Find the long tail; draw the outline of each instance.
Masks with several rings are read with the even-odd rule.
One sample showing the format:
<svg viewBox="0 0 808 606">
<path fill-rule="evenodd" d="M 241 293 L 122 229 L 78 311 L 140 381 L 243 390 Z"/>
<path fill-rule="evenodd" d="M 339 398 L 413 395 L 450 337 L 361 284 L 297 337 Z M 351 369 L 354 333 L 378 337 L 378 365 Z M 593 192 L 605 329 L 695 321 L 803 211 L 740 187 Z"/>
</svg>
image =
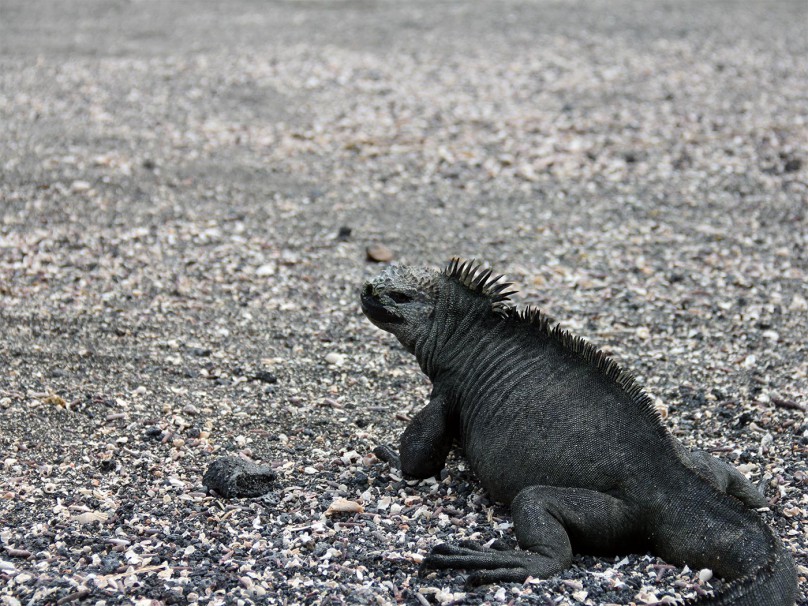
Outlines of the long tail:
<svg viewBox="0 0 808 606">
<path fill-rule="evenodd" d="M 759 524 L 764 527 L 771 539 L 771 549 L 769 557 L 766 562 L 727 584 L 713 596 L 686 601 L 684 606 L 792 606 L 796 603 L 798 589 L 797 582 L 797 573 L 794 562 L 782 542 L 769 527 L 759 520 Z"/>
<path fill-rule="evenodd" d="M 728 582 L 712 596 L 686 601 L 686 606 L 794 606 L 798 592 L 796 567 L 790 554 L 775 532 L 753 511 L 736 499 L 719 492 L 706 482 L 697 481 L 695 486 L 691 485 L 691 498 L 685 503 L 680 502 L 664 508 L 657 520 L 664 527 L 656 539 L 657 547 L 656 551 L 664 560 L 710 569 Z"/>
</svg>

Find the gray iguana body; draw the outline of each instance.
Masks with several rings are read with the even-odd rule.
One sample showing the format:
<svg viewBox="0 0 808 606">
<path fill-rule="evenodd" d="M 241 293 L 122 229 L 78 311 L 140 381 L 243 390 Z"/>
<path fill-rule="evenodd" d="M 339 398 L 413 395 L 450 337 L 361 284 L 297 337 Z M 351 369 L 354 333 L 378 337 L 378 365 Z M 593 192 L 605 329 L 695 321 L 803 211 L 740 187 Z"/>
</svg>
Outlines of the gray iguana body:
<svg viewBox="0 0 808 606">
<path fill-rule="evenodd" d="M 775 533 L 750 509 L 767 503 L 738 470 L 706 453 L 687 451 L 664 427 L 650 399 L 630 375 L 592 345 L 554 326 L 536 310 L 516 311 L 509 303 L 506 285 L 472 263 L 454 259 L 446 270 L 393 266 L 363 287 L 362 310 L 375 325 L 394 334 L 415 357 L 434 385 L 429 403 L 416 414 L 401 437 L 399 454 L 389 447 L 377 447 L 376 454 L 415 479 L 439 473 L 454 442 L 458 441 L 476 477 L 494 498 L 510 506 L 520 550 L 509 550 L 496 543 L 490 549 L 469 543 L 436 546 L 423 562 L 426 567 L 471 569 L 470 583 L 523 582 L 528 576 L 547 578 L 570 566 L 572 553 L 607 554 L 651 551 L 671 563 L 711 569 L 728 582 L 718 595 L 692 603 L 707 606 L 792 606 L 797 595 L 795 564 Z"/>
</svg>

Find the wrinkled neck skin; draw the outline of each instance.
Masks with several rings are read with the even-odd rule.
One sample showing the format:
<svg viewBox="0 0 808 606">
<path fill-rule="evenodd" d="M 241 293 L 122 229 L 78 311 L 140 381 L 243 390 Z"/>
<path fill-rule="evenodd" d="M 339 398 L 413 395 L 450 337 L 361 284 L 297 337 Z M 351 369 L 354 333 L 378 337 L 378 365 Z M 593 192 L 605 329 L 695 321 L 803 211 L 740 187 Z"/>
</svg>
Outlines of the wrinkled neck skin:
<svg viewBox="0 0 808 606">
<path fill-rule="evenodd" d="M 435 310 L 425 331 L 418 335 L 413 352 L 422 370 L 433 383 L 443 375 L 450 372 L 456 361 L 466 355 L 480 339 L 482 322 L 491 314 L 489 301 L 482 297 L 472 296 L 461 291 L 459 285 L 450 284 L 442 289 L 435 306 Z"/>
</svg>

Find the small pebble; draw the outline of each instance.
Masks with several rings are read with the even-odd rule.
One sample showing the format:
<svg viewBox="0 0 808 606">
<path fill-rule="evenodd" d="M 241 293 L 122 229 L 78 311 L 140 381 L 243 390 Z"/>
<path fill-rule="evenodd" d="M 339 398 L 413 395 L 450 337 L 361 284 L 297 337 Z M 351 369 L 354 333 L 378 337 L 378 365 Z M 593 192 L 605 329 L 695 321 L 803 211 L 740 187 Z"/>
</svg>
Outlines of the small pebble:
<svg viewBox="0 0 808 606">
<path fill-rule="evenodd" d="M 252 376 L 253 379 L 259 381 L 269 384 L 276 384 L 278 381 L 277 376 L 271 372 L 266 370 L 260 370 Z"/>
<path fill-rule="evenodd" d="M 255 271 L 255 275 L 259 277 L 263 277 L 270 276 L 274 275 L 276 272 L 276 268 L 274 264 L 265 264 L 258 267 Z"/>
<path fill-rule="evenodd" d="M 379 243 L 373 243 L 366 247 L 366 253 L 368 260 L 375 262 L 388 262 L 393 261 L 394 255 L 391 249 L 384 245 Z"/>
<path fill-rule="evenodd" d="M 73 193 L 82 193 L 86 192 L 91 189 L 91 184 L 86 181 L 77 180 L 71 184 L 70 188 Z"/>
<path fill-rule="evenodd" d="M 346 355 L 334 352 L 330 352 L 325 357 L 325 361 L 330 364 L 336 366 L 340 366 L 344 364 L 347 358 Z"/>
</svg>

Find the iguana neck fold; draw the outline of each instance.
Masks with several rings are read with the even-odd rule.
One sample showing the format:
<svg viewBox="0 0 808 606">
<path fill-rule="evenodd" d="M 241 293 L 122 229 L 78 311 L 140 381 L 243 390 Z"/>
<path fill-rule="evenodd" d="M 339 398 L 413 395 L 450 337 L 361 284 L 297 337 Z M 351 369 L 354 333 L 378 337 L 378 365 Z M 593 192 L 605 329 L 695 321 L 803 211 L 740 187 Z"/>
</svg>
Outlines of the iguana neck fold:
<svg viewBox="0 0 808 606">
<path fill-rule="evenodd" d="M 474 329 L 499 318 L 493 318 L 490 303 L 484 296 L 466 291 L 464 286 L 447 278 L 444 287 L 439 292 L 437 304 L 433 313 L 429 329 L 417 340 L 414 352 L 423 372 L 434 382 L 439 376 L 452 372 L 452 364 L 477 342 L 474 335 L 479 333 Z"/>
</svg>

